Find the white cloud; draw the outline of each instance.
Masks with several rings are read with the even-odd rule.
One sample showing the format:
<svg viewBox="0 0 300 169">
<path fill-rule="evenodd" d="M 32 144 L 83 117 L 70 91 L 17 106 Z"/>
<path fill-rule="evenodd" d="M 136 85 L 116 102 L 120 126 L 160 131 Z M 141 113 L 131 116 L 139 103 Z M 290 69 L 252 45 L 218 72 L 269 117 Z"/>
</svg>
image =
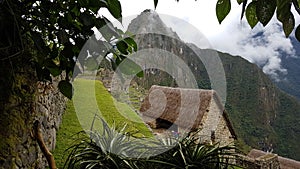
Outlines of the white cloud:
<svg viewBox="0 0 300 169">
<path fill-rule="evenodd" d="M 290 55 L 294 54 L 293 46 L 290 40 L 285 37 L 281 29 L 281 26 L 274 19 L 265 27 L 258 25 L 252 30 L 246 22 L 245 17 L 241 22 L 240 18 L 241 8 L 235 1 L 232 1 L 232 6 L 231 11 L 222 23 L 221 25 L 218 23 L 215 12 L 215 5 L 217 0 L 186 1 L 180 0 L 178 3 L 173 0 L 159 0 L 158 6 L 156 10 L 159 13 L 170 15 L 186 21 L 195 26 L 195 29 L 191 27 L 183 29 L 182 23 L 169 21 L 171 22 L 167 25 L 172 27 L 185 42 L 195 42 L 204 37 L 204 34 L 215 49 L 235 55 L 241 56 L 251 62 L 260 65 L 265 73 L 277 78 L 278 74 L 286 74 L 286 69 L 281 66 L 281 57 L 279 51 L 284 52 Z M 153 0 L 121 0 L 122 8 L 124 17 L 138 14 L 147 9 L 154 9 Z M 197 36 L 193 36 L 193 31 L 195 33 L 197 28 L 199 31 Z M 255 36 L 260 32 L 262 36 Z M 299 23 L 299 22 L 296 17 L 296 22 Z M 201 43 L 196 44 L 201 46 Z"/>
<path fill-rule="evenodd" d="M 266 27 L 262 27 L 259 23 L 254 29 L 251 29 L 244 19 L 240 22 L 237 15 L 236 20 L 232 22 L 232 25 L 227 27 L 222 34 L 222 36 L 216 36 L 210 40 L 213 45 L 213 47 L 221 51 L 227 52 L 234 55 L 238 55 L 244 58 L 253 63 L 257 64 L 262 68 L 265 73 L 270 75 L 277 80 L 279 74 L 286 74 L 287 70 L 281 66 L 282 53 L 286 53 L 292 57 L 295 53 L 290 39 L 286 38 L 279 24 L 276 19 L 272 19 L 270 23 Z"/>
</svg>

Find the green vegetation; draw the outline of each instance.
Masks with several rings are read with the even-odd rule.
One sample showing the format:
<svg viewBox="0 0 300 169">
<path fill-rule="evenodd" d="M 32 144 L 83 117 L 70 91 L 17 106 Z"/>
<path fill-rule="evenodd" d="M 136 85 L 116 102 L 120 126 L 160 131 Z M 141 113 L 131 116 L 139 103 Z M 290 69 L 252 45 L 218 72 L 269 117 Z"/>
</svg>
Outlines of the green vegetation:
<svg viewBox="0 0 300 169">
<path fill-rule="evenodd" d="M 115 57 L 110 61 L 116 66 L 126 59 L 127 55 L 137 50 L 136 44 L 134 40 L 119 29 L 112 26 L 105 26 L 113 23 L 103 16 L 98 14 L 99 9 L 106 8 L 115 19 L 122 18 L 122 10 L 119 0 L 87 1 L 83 0 L 57 1 L 39 1 L 35 0 L 21 1 L 13 1 L 5 0 L 0 2 L 0 22 L 4 24 L 0 24 L 0 51 L 5 55 L 1 55 L 1 60 L 8 60 L 14 57 L 21 56 L 25 50 L 31 53 L 28 57 L 31 63 L 28 65 L 34 65 L 35 71 L 38 79 L 51 81 L 51 76 L 55 77 L 65 72 L 65 78 L 60 81 L 58 86 L 61 92 L 68 98 L 72 98 L 72 85 L 69 81 L 73 73 L 76 60 L 72 57 L 79 57 L 80 51 L 89 39 L 89 51 L 93 57 L 87 58 L 88 53 L 82 54 L 78 60 L 82 65 L 86 65 L 89 69 L 98 67 L 90 64 L 100 55 L 105 58 L 108 53 L 113 53 Z M 124 68 L 126 72 L 132 73 L 139 68 L 135 63 L 126 64 L 128 68 Z M 102 39 L 96 40 L 92 28 L 96 27 L 103 35 Z M 92 48 L 93 44 L 95 48 Z"/>
<path fill-rule="evenodd" d="M 113 126 L 109 127 L 103 120 L 102 126 L 103 130 L 101 133 L 97 132 L 90 132 L 91 139 L 82 138 L 82 141 L 70 148 L 71 152 L 68 157 L 66 166 L 68 169 L 79 168 L 104 168 L 108 169 L 113 168 L 143 169 L 156 168 L 168 169 L 169 168 L 197 168 L 210 169 L 229 168 L 234 166 L 235 148 L 231 146 L 221 146 L 218 144 L 211 145 L 198 143 L 198 140 L 194 140 L 191 132 L 186 137 L 179 141 L 176 139 L 171 137 L 153 142 L 140 142 L 140 140 L 132 140 L 124 128 L 118 129 Z M 162 152 L 155 156 L 152 155 L 153 151 Z M 115 131 L 119 130 L 122 134 Z"/>
<path fill-rule="evenodd" d="M 133 130 L 136 130 L 144 136 L 152 136 L 147 127 L 142 123 L 135 123 L 125 118 L 119 114 L 113 104 L 114 100 L 104 87 L 100 81 L 87 80 L 83 79 L 78 79 L 74 82 L 75 90 L 86 90 L 79 96 L 75 93 L 74 102 L 68 101 L 66 112 L 63 116 L 63 121 L 57 134 L 57 141 L 54 153 L 58 167 L 62 168 L 67 160 L 67 168 L 73 168 L 81 163 L 80 165 L 99 167 L 109 168 L 113 167 L 130 168 L 141 168 L 158 167 L 162 168 L 194 166 L 194 168 L 207 165 L 208 169 L 214 166 L 217 168 L 228 164 L 228 158 L 233 158 L 232 150 L 235 148 L 229 146 L 221 147 L 217 144 L 212 146 L 201 144 L 197 144 L 187 136 L 181 143 L 170 150 L 157 156 L 140 159 L 128 158 L 123 154 L 128 153 L 133 153 L 137 154 L 148 150 L 145 150 L 149 144 L 142 143 L 134 139 L 130 139 Z M 78 113 L 73 104 L 77 104 L 78 101 L 82 101 L 85 109 L 94 113 L 90 98 L 89 88 L 94 85 L 98 105 L 101 111 L 101 117 L 105 118 L 110 127 L 103 121 L 97 121 L 93 127 L 102 129 L 88 132 L 92 139 L 91 139 L 83 132 L 80 124 L 77 118 Z M 116 102 L 116 105 L 123 109 L 128 117 L 140 120 L 132 110 L 124 103 Z M 151 145 L 156 144 L 157 150 L 171 146 L 171 142 L 159 141 L 157 142 L 151 142 Z M 122 128 L 125 122 L 128 124 L 126 128 Z M 119 156 L 112 153 L 110 151 L 116 152 Z M 115 123 L 120 121 L 123 123 Z M 131 146 L 135 146 L 134 150 Z M 148 148 L 153 150 L 153 147 Z M 108 114 L 112 112 L 115 114 Z"/>
<path fill-rule="evenodd" d="M 136 137 L 152 137 L 152 134 L 139 117 L 127 104 L 115 101 L 105 88 L 100 81 L 89 80 L 83 79 L 76 79 L 73 84 L 75 88 L 75 92 L 74 101 L 69 101 L 67 104 L 67 108 L 63 116 L 63 121 L 57 134 L 57 139 L 56 148 L 54 154 L 58 167 L 61 168 L 66 160 L 68 152 L 64 151 L 77 141 L 78 138 L 76 134 L 84 129 L 88 129 L 92 126 L 92 122 L 95 116 L 95 112 L 99 116 L 105 119 L 109 125 L 123 126 L 126 123 L 128 127 L 125 131 L 132 133 Z M 96 120 L 93 128 L 96 129 L 101 130 L 102 123 L 98 120 Z M 92 92 L 97 99 L 93 101 L 93 97 Z M 118 110 L 123 110 L 121 115 Z M 101 113 L 95 110 L 100 109 Z M 76 95 L 76 91 L 80 91 L 80 95 L 78 92 Z M 77 115 L 80 119 L 80 123 L 78 120 Z M 77 104 L 75 110 L 74 104 Z M 94 88 L 96 90 L 90 90 Z"/>
<path fill-rule="evenodd" d="M 300 117 L 299 113 L 300 107 L 299 101 L 292 97 L 284 93 L 276 87 L 268 77 L 255 65 L 250 63 L 239 57 L 228 55 L 230 54 L 218 53 L 221 59 L 226 73 L 227 85 L 227 98 L 226 109 L 240 140 L 239 147 L 246 151 L 249 149 L 245 144 L 249 145 L 254 148 L 265 150 L 269 150 L 273 149 L 276 154 L 298 160 L 300 159 L 300 149 L 297 143 L 300 141 L 299 134 L 299 125 Z"/>
<path fill-rule="evenodd" d="M 69 147 L 77 141 L 77 133 L 81 132 L 83 130 L 77 118 L 75 110 L 72 101 L 68 101 L 65 113 L 63 115 L 63 120 L 59 130 L 56 137 L 56 147 L 53 153 L 55 158 L 56 162 L 58 168 L 63 168 L 63 166 L 67 158 L 68 152 L 66 151 L 68 147 Z"/>
<path fill-rule="evenodd" d="M 126 123 L 128 126 L 128 130 L 132 133 L 136 132 L 141 134 L 135 136 L 142 137 L 152 137 L 151 133 L 137 113 L 130 107 L 125 103 L 120 102 L 114 99 L 100 81 L 89 80 L 83 79 L 76 79 L 73 84 L 75 88 L 73 102 L 75 106 L 77 115 L 80 120 L 80 122 L 84 129 L 88 129 L 92 126 L 92 122 L 96 114 L 101 117 L 103 117 L 108 124 L 111 125 L 113 124 L 122 126 Z M 102 126 L 97 126 L 97 123 L 95 123 L 95 128 Z M 94 88 L 96 90 L 90 90 Z"/>
</svg>

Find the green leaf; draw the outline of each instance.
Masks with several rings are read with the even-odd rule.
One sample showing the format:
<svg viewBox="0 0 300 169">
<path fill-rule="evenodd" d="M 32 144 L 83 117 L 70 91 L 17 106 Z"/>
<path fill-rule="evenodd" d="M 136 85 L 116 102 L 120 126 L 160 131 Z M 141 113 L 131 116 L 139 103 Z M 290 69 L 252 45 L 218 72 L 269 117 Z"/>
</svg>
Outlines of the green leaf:
<svg viewBox="0 0 300 169">
<path fill-rule="evenodd" d="M 276 1 L 277 5 L 278 10 L 279 9 L 286 5 L 287 4 L 292 4 L 290 2 L 292 1 L 290 0 L 278 0 Z"/>
<path fill-rule="evenodd" d="M 243 0 L 237 0 L 237 2 L 239 5 L 245 1 Z"/>
<path fill-rule="evenodd" d="M 292 12 L 290 12 L 290 14 L 288 18 L 284 19 L 282 23 L 283 23 L 283 29 L 286 37 L 288 37 L 293 30 L 295 26 L 295 20 L 294 16 Z"/>
<path fill-rule="evenodd" d="M 110 59 L 111 65 L 112 65 L 112 69 L 115 71 L 117 69 L 117 65 L 115 61 L 112 59 Z"/>
<path fill-rule="evenodd" d="M 46 46 L 45 41 L 44 41 L 42 36 L 41 33 L 35 32 L 31 31 L 33 32 L 30 32 L 32 39 L 33 40 L 35 45 L 39 51 L 46 55 L 48 55 L 50 52 L 50 50 L 48 46 Z"/>
<path fill-rule="evenodd" d="M 73 58 L 74 56 L 73 47 L 72 43 L 68 42 L 65 44 L 63 45 L 65 45 L 63 49 L 60 54 L 66 58 Z"/>
<path fill-rule="evenodd" d="M 144 77 L 144 71 L 140 71 L 140 72 L 135 75 L 138 77 Z"/>
<path fill-rule="evenodd" d="M 127 55 L 128 53 L 127 49 L 128 47 L 127 43 L 125 41 L 121 40 L 122 41 L 118 41 L 116 44 L 117 47 L 119 51 L 123 54 Z"/>
<path fill-rule="evenodd" d="M 247 3 L 247 0 L 244 0 L 243 3 L 241 16 L 241 20 L 243 18 L 246 7 Z"/>
<path fill-rule="evenodd" d="M 116 59 L 115 60 L 116 65 L 119 66 L 122 62 L 124 60 L 128 58 L 123 55 L 114 55 Z"/>
<path fill-rule="evenodd" d="M 295 1 L 297 2 L 296 5 L 297 8 L 299 8 L 300 4 L 300 0 Z"/>
<path fill-rule="evenodd" d="M 105 22 L 105 26 L 103 26 L 100 30 L 100 31 L 102 35 L 105 39 L 105 40 L 110 41 L 113 36 L 115 36 L 117 39 L 119 36 L 119 35 L 112 23 L 107 19 L 108 18 L 103 17 L 103 21 Z"/>
<path fill-rule="evenodd" d="M 80 11 L 78 7 L 77 6 L 73 6 L 75 7 L 70 11 L 72 12 L 76 15 L 74 16 L 79 16 L 80 15 Z"/>
<path fill-rule="evenodd" d="M 221 23 L 229 13 L 231 9 L 231 5 L 230 0 L 218 0 L 217 4 L 216 5 L 216 12 L 217 18 L 220 24 L 221 24 Z"/>
<path fill-rule="evenodd" d="M 52 61 L 54 60 L 48 59 L 45 61 L 45 66 L 50 72 L 54 77 L 60 75 L 62 72 L 58 65 L 57 65 Z"/>
<path fill-rule="evenodd" d="M 71 100 L 73 95 L 73 88 L 72 84 L 68 81 L 64 80 L 61 80 L 58 85 L 58 87 L 61 93 L 69 99 Z"/>
<path fill-rule="evenodd" d="M 255 1 L 253 1 L 247 6 L 246 11 L 246 17 L 247 21 L 252 29 L 253 27 L 254 29 L 254 26 L 258 23 L 258 19 L 256 15 L 256 4 L 257 2 Z"/>
<path fill-rule="evenodd" d="M 123 74 L 130 75 L 134 75 L 141 76 L 142 74 L 140 73 L 142 70 L 140 66 L 130 59 L 127 58 L 123 60 L 121 65 L 120 63 L 118 67 L 119 69 Z"/>
<path fill-rule="evenodd" d="M 122 11 L 120 2 L 117 0 L 107 0 L 107 8 L 114 18 L 115 17 L 117 19 L 121 19 L 122 15 Z"/>
<path fill-rule="evenodd" d="M 48 69 L 44 68 L 42 68 L 40 64 L 36 63 L 35 62 L 36 66 L 35 64 L 38 79 L 41 81 L 46 81 L 44 80 L 52 81 L 52 79 L 50 75 L 50 71 Z"/>
<path fill-rule="evenodd" d="M 286 19 L 289 18 L 291 7 L 291 2 L 290 4 L 288 0 L 277 0 L 278 4 L 277 2 L 277 8 L 276 13 L 277 19 L 281 22 L 282 22 Z"/>
<path fill-rule="evenodd" d="M 62 44 L 63 44 L 69 41 L 68 35 L 65 30 L 60 30 L 57 34 L 58 41 Z"/>
<path fill-rule="evenodd" d="M 129 46 L 134 49 L 135 53 L 137 50 L 137 44 L 134 40 L 133 38 L 129 37 L 125 38 L 124 40 L 127 44 Z"/>
<path fill-rule="evenodd" d="M 256 14 L 259 21 L 260 22 L 264 25 L 262 26 L 266 26 L 273 16 L 276 8 L 276 2 L 273 0 L 258 0 L 256 6 Z"/>
<path fill-rule="evenodd" d="M 295 31 L 295 35 L 296 39 L 300 42 L 300 24 L 299 24 L 296 29 Z"/>
<path fill-rule="evenodd" d="M 156 9 L 158 2 L 158 0 L 154 0 L 154 5 L 155 9 Z"/>
<path fill-rule="evenodd" d="M 107 2 L 103 0 L 92 0 L 88 3 L 90 3 L 89 6 L 90 4 L 89 9 L 91 10 L 95 13 L 97 13 L 100 8 L 103 7 L 107 7 Z"/>
<path fill-rule="evenodd" d="M 86 12 L 84 13 L 83 13 L 79 16 L 82 21 L 84 21 L 82 23 L 86 26 L 92 26 L 90 25 L 94 26 L 93 23 L 93 16 L 89 14 Z"/>
</svg>

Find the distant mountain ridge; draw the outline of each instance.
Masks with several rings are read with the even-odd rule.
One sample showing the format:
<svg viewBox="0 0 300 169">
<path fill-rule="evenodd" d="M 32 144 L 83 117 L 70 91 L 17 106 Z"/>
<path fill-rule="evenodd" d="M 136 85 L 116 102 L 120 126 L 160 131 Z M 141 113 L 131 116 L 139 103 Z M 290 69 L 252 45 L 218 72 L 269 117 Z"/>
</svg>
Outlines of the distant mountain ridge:
<svg viewBox="0 0 300 169">
<path fill-rule="evenodd" d="M 284 91 L 294 96 L 300 100 L 300 42 L 297 41 L 294 37 L 290 37 L 291 40 L 295 51 L 295 57 L 286 56 L 284 53 L 281 58 L 283 68 L 287 69 L 287 74 L 279 77 L 281 80 L 277 82 L 275 82 L 278 86 L 280 88 Z"/>
<path fill-rule="evenodd" d="M 227 86 L 227 96 L 226 109 L 237 133 L 239 138 L 250 146 L 264 150 L 274 150 L 275 153 L 295 159 L 300 161 L 300 148 L 298 145 L 300 141 L 300 102 L 293 97 L 279 90 L 273 82 L 262 71 L 259 67 L 251 63 L 240 57 L 218 52 L 226 74 Z M 199 88 L 211 89 L 211 86 L 207 72 L 202 62 L 197 57 L 194 51 L 197 50 L 208 55 L 216 51 L 207 49 L 205 50 L 197 48 L 195 45 L 188 45 L 179 39 L 176 33 L 164 25 L 158 15 L 149 10 L 146 10 L 133 20 L 129 26 L 128 31 L 136 35 L 135 39 L 140 50 L 154 48 L 162 49 L 170 52 L 181 58 L 189 66 L 197 80 Z M 151 73 L 145 73 L 144 79 L 135 79 L 139 84 L 148 89 L 153 84 L 172 86 L 177 86 L 176 82 L 171 76 L 164 72 L 159 70 L 151 70 Z M 156 34 L 155 31 L 160 31 L 165 32 L 162 34 Z M 154 33 L 146 33 L 149 30 Z M 164 60 L 159 61 L 164 63 Z"/>
</svg>

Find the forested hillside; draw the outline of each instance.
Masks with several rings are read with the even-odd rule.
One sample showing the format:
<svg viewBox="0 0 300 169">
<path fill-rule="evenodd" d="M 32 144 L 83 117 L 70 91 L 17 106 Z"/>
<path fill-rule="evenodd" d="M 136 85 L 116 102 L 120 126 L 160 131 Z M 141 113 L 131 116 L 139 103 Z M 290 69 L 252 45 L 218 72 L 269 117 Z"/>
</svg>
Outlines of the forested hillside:
<svg viewBox="0 0 300 169">
<path fill-rule="evenodd" d="M 226 76 L 227 88 L 227 95 L 226 108 L 238 136 L 241 140 L 252 147 L 258 148 L 267 151 L 271 151 L 300 161 L 300 147 L 296 144 L 300 142 L 300 129 L 300 103 L 293 97 L 280 90 L 258 66 L 247 61 L 241 57 L 218 52 L 219 56 L 222 61 Z M 203 64 L 197 56 L 199 53 L 205 57 L 209 57 L 217 51 L 199 49 L 194 45 L 185 43 L 178 38 L 175 32 L 165 26 L 158 16 L 149 11 L 145 11 L 130 23 L 127 31 L 137 34 L 135 38 L 138 44 L 139 50 L 154 48 L 162 49 L 170 52 L 181 58 L 189 67 L 196 79 L 199 88 L 211 89 L 210 79 Z M 147 89 L 153 84 L 173 86 L 177 85 L 176 81 L 169 75 L 165 72 L 151 69 L 145 71 L 143 80 L 136 78 L 136 81 L 142 86 Z M 154 29 L 164 33 L 162 34 L 156 34 Z M 174 70 L 180 76 L 182 72 L 176 70 Z M 155 33 L 144 33 L 150 30 Z M 150 18 L 151 22 L 144 21 Z M 159 62 L 168 62 L 161 59 Z M 156 55 L 162 55 L 160 52 Z"/>
</svg>

